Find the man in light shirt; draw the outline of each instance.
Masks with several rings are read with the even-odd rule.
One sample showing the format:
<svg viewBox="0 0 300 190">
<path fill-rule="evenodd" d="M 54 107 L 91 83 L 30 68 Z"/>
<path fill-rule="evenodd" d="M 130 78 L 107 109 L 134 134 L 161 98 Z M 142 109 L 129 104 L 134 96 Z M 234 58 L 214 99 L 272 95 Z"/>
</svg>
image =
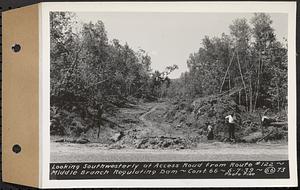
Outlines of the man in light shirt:
<svg viewBox="0 0 300 190">
<path fill-rule="evenodd" d="M 214 138 L 213 129 L 212 125 L 208 123 L 208 127 L 207 128 L 208 132 L 207 139 L 209 140 L 213 140 Z"/>
<path fill-rule="evenodd" d="M 231 141 L 235 141 L 235 122 L 236 118 L 234 113 L 233 113 L 229 115 L 224 118 L 228 121 L 228 126 L 229 138 Z"/>
</svg>

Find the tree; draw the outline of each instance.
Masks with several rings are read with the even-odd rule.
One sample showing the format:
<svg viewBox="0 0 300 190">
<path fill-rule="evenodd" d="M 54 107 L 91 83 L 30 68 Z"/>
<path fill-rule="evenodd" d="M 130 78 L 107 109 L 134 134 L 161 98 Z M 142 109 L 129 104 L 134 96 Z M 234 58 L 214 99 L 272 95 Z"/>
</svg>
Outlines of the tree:
<svg viewBox="0 0 300 190">
<path fill-rule="evenodd" d="M 253 35 L 255 40 L 254 44 L 253 53 L 257 56 L 254 60 L 257 66 L 257 74 L 256 89 L 254 103 L 254 110 L 255 110 L 257 106 L 263 102 L 267 93 L 268 86 L 270 85 L 269 83 L 271 75 L 270 74 L 266 72 L 266 69 L 270 63 L 270 53 L 269 49 L 271 44 L 275 42 L 276 38 L 275 37 L 274 30 L 271 26 L 272 22 L 270 16 L 264 13 L 255 13 L 253 19 L 252 17 L 251 22 L 253 26 Z"/>
<path fill-rule="evenodd" d="M 243 105 L 250 113 L 265 106 L 274 109 L 275 106 L 278 111 L 286 105 L 287 81 L 287 61 L 286 56 L 287 48 L 277 41 L 274 33 L 274 29 L 271 27 L 272 21 L 269 15 L 264 13 L 254 14 L 249 25 L 246 19 L 235 19 L 229 27 L 230 31 L 230 35 L 222 34 L 221 37 L 215 37 L 211 38 L 206 36 L 202 41 L 201 47 L 194 53 L 190 54 L 187 64 L 189 71 L 181 76 L 180 81 L 176 81 L 177 87 L 172 87 L 171 90 L 183 93 L 190 98 L 204 96 L 229 91 L 232 97 L 236 99 L 239 105 Z"/>
<path fill-rule="evenodd" d="M 83 23 L 78 31 L 71 28 L 76 22 L 76 15 L 66 12 L 54 12 L 50 15 L 51 48 L 51 53 L 50 57 L 51 67 L 51 106 L 56 107 L 59 111 L 66 110 L 75 116 L 80 117 L 82 122 L 85 122 L 86 127 L 97 125 L 99 119 L 95 112 L 99 111 L 99 105 L 104 105 L 100 107 L 104 112 L 115 107 L 120 107 L 125 106 L 129 101 L 130 97 L 136 97 L 141 98 L 146 96 L 151 93 L 150 86 L 151 59 L 145 50 L 134 51 L 127 43 L 123 45 L 116 39 L 109 41 L 105 27 L 102 21 Z"/>
<path fill-rule="evenodd" d="M 236 56 L 236 60 L 233 59 L 232 61 L 235 61 L 238 69 L 238 74 L 235 76 L 239 76 L 240 82 L 241 80 L 240 85 L 243 88 L 245 96 L 245 104 L 247 108 L 248 106 L 248 97 L 250 97 L 250 110 L 252 106 L 251 101 L 252 103 L 252 86 L 248 88 L 248 86 L 252 85 L 252 73 L 250 72 L 247 73 L 247 77 L 245 74 L 245 71 L 249 71 L 250 66 L 248 61 L 250 44 L 249 43 L 251 36 L 251 31 L 246 19 L 237 19 L 235 20 L 234 20 L 232 25 L 229 26 L 230 30 L 230 32 L 234 40 L 234 53 L 232 59 L 235 55 Z M 239 104 L 241 104 L 240 95 L 239 97 Z M 246 78 L 248 78 L 249 82 L 247 82 Z"/>
<path fill-rule="evenodd" d="M 168 76 L 169 75 L 175 70 L 178 69 L 178 66 L 174 64 L 174 65 L 166 67 L 165 71 L 161 72 L 157 71 L 157 70 L 152 73 L 151 76 L 151 83 L 152 95 L 158 97 L 162 97 L 167 95 L 167 91 L 170 86 L 171 82 L 171 81 Z"/>
</svg>

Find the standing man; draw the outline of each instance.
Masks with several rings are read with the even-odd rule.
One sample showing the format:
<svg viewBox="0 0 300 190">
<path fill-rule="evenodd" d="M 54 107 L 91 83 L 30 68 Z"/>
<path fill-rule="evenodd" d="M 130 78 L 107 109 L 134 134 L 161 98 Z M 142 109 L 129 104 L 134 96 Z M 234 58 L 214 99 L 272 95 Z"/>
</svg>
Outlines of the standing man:
<svg viewBox="0 0 300 190">
<path fill-rule="evenodd" d="M 214 138 L 213 129 L 212 124 L 211 126 L 208 122 L 208 127 L 207 128 L 208 132 L 207 139 L 209 140 L 213 140 Z"/>
<path fill-rule="evenodd" d="M 233 113 L 225 117 L 225 118 L 228 122 L 228 128 L 230 142 L 231 141 L 235 142 L 235 122 L 236 118 L 234 112 Z"/>
<path fill-rule="evenodd" d="M 267 116 L 263 115 L 261 119 L 262 125 L 262 126 L 266 127 L 267 126 L 271 123 L 271 119 Z"/>
</svg>

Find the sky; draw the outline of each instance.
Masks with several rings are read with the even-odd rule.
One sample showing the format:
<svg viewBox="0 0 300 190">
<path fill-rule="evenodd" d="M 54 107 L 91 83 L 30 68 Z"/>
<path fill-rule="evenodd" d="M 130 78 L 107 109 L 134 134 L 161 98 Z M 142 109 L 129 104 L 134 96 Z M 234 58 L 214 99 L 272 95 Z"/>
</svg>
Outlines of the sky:
<svg viewBox="0 0 300 190">
<path fill-rule="evenodd" d="M 160 13 L 142 12 L 122 13 L 118 12 L 114 13 L 102 12 L 76 12 L 79 23 L 93 22 L 94 23 L 98 20 L 103 21 L 106 29 L 109 40 L 118 39 L 123 45 L 127 42 L 129 46 L 135 50 L 142 49 L 146 51 L 151 57 L 151 68 L 154 70 L 164 71 L 166 67 L 175 64 L 180 68 L 171 73 L 170 78 L 179 78 L 182 72 L 188 71 L 187 60 L 190 54 L 198 51 L 201 46 L 201 42 L 204 36 L 215 37 L 220 37 L 222 33 L 229 34 L 229 26 L 236 18 L 245 18 L 249 21 L 254 13 Z M 287 14 L 279 13 L 271 13 L 270 15 L 273 22 L 272 26 L 279 41 L 283 41 L 283 38 L 287 38 L 288 18 Z"/>
</svg>

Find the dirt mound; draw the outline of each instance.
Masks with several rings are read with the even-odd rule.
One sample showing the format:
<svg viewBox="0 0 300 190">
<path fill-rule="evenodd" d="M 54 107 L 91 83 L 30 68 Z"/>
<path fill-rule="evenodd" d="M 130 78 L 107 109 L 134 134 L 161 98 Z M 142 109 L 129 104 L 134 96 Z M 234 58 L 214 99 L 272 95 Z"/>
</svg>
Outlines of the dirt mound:
<svg viewBox="0 0 300 190">
<path fill-rule="evenodd" d="M 183 149 L 190 148 L 197 145 L 190 142 L 185 138 L 177 137 L 167 137 L 163 136 L 157 137 L 148 137 L 136 138 L 128 139 L 131 137 L 125 136 L 123 137 L 125 138 L 115 143 L 110 145 L 111 150 L 112 149 L 128 148 L 145 149 Z"/>
<path fill-rule="evenodd" d="M 155 149 L 162 149 L 166 148 L 170 149 L 182 149 L 189 148 L 191 147 L 190 143 L 188 143 L 186 139 L 177 137 L 178 138 L 170 138 L 162 136 L 161 137 L 149 138 L 145 138 L 141 139 L 135 144 L 135 148 L 142 149 L 146 148 Z"/>
<path fill-rule="evenodd" d="M 165 117 L 168 122 L 170 122 L 179 127 L 185 127 L 183 126 L 191 127 L 199 129 L 199 131 L 205 133 L 208 123 L 214 127 L 214 131 L 218 133 L 224 131 L 225 123 L 225 116 L 233 112 L 237 113 L 242 113 L 244 109 L 242 106 L 238 106 L 234 101 L 230 99 L 230 97 L 225 96 L 221 97 L 215 96 L 211 96 L 203 98 L 199 98 L 193 101 L 180 101 L 180 100 L 172 102 L 173 106 L 169 110 Z M 240 119 L 240 115 L 238 114 L 238 119 Z"/>
<path fill-rule="evenodd" d="M 208 124 L 213 126 L 214 140 L 224 142 L 228 141 L 228 128 L 224 117 L 234 112 L 237 118 L 236 127 L 236 141 L 250 143 L 265 141 L 287 140 L 287 132 L 288 128 L 284 121 L 288 120 L 285 112 L 279 113 L 270 113 L 268 116 L 284 122 L 278 122 L 262 129 L 260 114 L 262 110 L 250 113 L 246 110 L 244 106 L 238 105 L 230 95 L 218 95 L 190 100 L 174 100 L 170 101 L 146 103 L 116 110 L 113 114 L 103 114 L 104 119 L 100 128 L 97 124 L 97 120 L 83 117 L 80 113 L 73 109 L 69 110 L 51 110 L 51 135 L 62 137 L 62 142 L 83 143 L 100 143 L 114 149 L 126 148 L 149 149 L 183 149 L 193 147 L 202 142 L 207 142 Z"/>
<path fill-rule="evenodd" d="M 87 130 L 88 130 L 89 124 L 88 122 L 83 120 L 78 113 L 63 109 L 64 110 L 59 110 L 52 106 L 51 111 L 50 132 L 51 135 L 71 136 L 75 136 L 78 137 Z"/>
<path fill-rule="evenodd" d="M 127 123 L 129 122 L 133 124 L 136 120 L 132 117 L 126 116 L 127 117 L 122 116 L 116 117 L 111 115 L 105 114 L 102 120 L 102 124 L 99 126 L 96 117 L 92 117 L 92 114 L 88 117 L 83 117 L 81 112 L 79 112 L 75 109 L 68 110 L 66 109 L 61 109 L 59 110 L 52 107 L 51 111 L 51 115 L 50 132 L 51 136 L 58 136 L 61 142 L 74 143 L 84 144 L 86 143 L 93 142 L 105 144 L 111 144 L 119 140 L 122 136 L 122 127 L 117 123 Z"/>
<path fill-rule="evenodd" d="M 187 128 L 192 129 L 200 135 L 205 136 L 207 135 L 207 128 L 208 124 L 213 126 L 215 138 L 220 141 L 228 141 L 228 127 L 225 121 L 225 117 L 234 112 L 237 118 L 236 127 L 236 138 L 237 142 L 248 142 L 250 143 L 262 140 L 266 141 L 283 140 L 287 140 L 287 125 L 281 125 L 273 128 L 271 123 L 270 127 L 264 127 L 264 134 L 262 134 L 262 128 L 260 118 L 260 113 L 264 110 L 258 110 L 252 113 L 248 112 L 244 106 L 238 105 L 230 95 L 219 95 L 215 96 L 210 96 L 188 101 L 176 100 L 171 103 L 172 104 L 164 116 L 165 120 L 171 123 L 178 128 Z M 283 113 L 269 113 L 270 117 L 274 118 L 277 120 L 286 121 L 287 119 L 286 113 L 282 112 Z"/>
</svg>

